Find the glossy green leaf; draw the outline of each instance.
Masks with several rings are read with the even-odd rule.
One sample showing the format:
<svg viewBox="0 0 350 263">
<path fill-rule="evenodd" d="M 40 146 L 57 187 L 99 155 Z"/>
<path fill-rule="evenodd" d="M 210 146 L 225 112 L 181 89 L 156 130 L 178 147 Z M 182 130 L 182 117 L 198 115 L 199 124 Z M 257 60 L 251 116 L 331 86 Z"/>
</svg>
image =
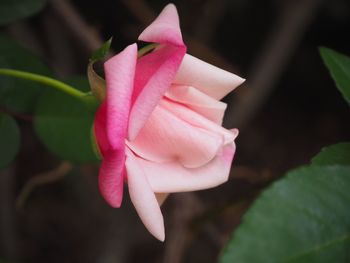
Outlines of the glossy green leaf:
<svg viewBox="0 0 350 263">
<path fill-rule="evenodd" d="M 96 61 L 103 60 L 107 55 L 110 49 L 111 44 L 112 42 L 112 38 L 111 38 L 105 42 L 102 46 L 95 51 L 93 53 L 90 59 L 90 61 L 94 62 Z"/>
<path fill-rule="evenodd" d="M 67 160 L 75 162 L 83 162 L 94 161 L 98 159 L 94 151 L 91 139 L 91 131 L 97 104 L 95 105 L 87 104 L 80 100 L 58 91 L 50 91 L 40 97 L 36 111 L 36 115 L 34 123 L 37 134 L 48 149 L 61 158 Z M 88 84 L 86 79 L 80 79 L 68 82 L 83 91 L 88 91 Z"/>
<path fill-rule="evenodd" d="M 23 113 L 31 113 L 33 112 L 38 96 L 47 88 L 39 84 L 24 80 L 0 75 L 0 107 L 4 107 L 11 111 Z M 0 33 L 0 68 L 7 68 L 27 71 L 44 75 L 52 75 L 48 68 L 35 56 L 28 51 L 21 47 L 6 36 Z"/>
<path fill-rule="evenodd" d="M 46 0 L 1 0 L 0 3 L 0 25 L 3 25 L 21 19 L 28 17 L 38 12 L 45 6 Z"/>
<path fill-rule="evenodd" d="M 337 87 L 340 91 L 347 102 L 350 104 L 350 58 L 347 56 L 335 51 L 334 50 L 322 47 L 320 49 L 320 53 L 322 57 L 325 64 L 330 71 L 331 75 L 335 82 Z"/>
<path fill-rule="evenodd" d="M 333 165 L 337 164 L 342 165 L 350 165 L 350 143 L 345 142 L 341 143 L 340 143 L 323 148 L 319 154 L 315 156 L 312 160 L 312 164 L 319 165 Z"/>
<path fill-rule="evenodd" d="M 300 263 L 324 263 L 334 262 L 341 263 L 350 262 L 350 211 L 349 207 L 350 201 L 350 166 L 312 166 L 300 168 L 291 172 L 285 177 L 275 183 L 263 192 L 243 218 L 242 223 L 234 233 L 232 238 L 224 250 L 220 259 L 220 263 L 273 263 L 277 262 Z"/>
<path fill-rule="evenodd" d="M 6 167 L 15 157 L 18 152 L 20 143 L 20 132 L 16 122 L 14 119 L 6 114 L 0 113 L 0 168 Z"/>
</svg>

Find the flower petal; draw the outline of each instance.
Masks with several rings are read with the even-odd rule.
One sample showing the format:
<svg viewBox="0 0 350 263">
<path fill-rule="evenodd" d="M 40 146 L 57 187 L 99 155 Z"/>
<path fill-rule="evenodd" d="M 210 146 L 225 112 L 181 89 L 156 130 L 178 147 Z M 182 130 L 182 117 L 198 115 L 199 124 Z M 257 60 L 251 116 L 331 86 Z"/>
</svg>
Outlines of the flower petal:
<svg viewBox="0 0 350 263">
<path fill-rule="evenodd" d="M 222 150 L 211 162 L 201 167 L 192 169 L 183 167 L 179 162 L 159 163 L 151 162 L 138 157 L 136 157 L 149 182 L 153 191 L 165 193 L 182 192 L 200 190 L 214 187 L 226 182 L 228 178 L 232 160 L 235 152 L 235 145 L 233 142 L 232 144 L 225 146 Z"/>
<path fill-rule="evenodd" d="M 124 169 L 125 155 L 124 150 L 120 151 L 110 151 L 105 154 L 104 158 L 100 167 L 99 174 L 99 188 L 102 195 L 104 197 L 108 204 L 115 208 L 119 208 L 121 204 L 123 196 Z"/>
<path fill-rule="evenodd" d="M 137 64 L 135 83 L 135 91 L 133 95 L 133 99 L 134 103 L 130 113 L 129 130 L 129 139 L 133 140 L 146 122 L 152 112 L 171 84 L 186 51 L 185 47 L 165 46 L 151 53 L 140 58 Z"/>
<path fill-rule="evenodd" d="M 195 127 L 201 128 L 206 130 L 212 133 L 222 136 L 224 139 L 224 144 L 228 144 L 233 142 L 238 135 L 238 130 L 236 129 L 229 130 L 217 124 L 206 118 L 194 111 L 190 110 L 185 106 L 175 102 L 169 100 L 163 99 L 160 103 L 161 106 L 185 122 Z"/>
<path fill-rule="evenodd" d="M 163 217 L 158 203 L 155 195 L 150 186 L 138 161 L 134 155 L 130 151 L 127 153 L 126 164 L 125 162 L 126 167 L 128 184 L 129 192 L 131 200 L 134 205 L 137 212 L 143 223 L 149 231 L 154 236 L 161 241 L 164 241 L 165 237 Z"/>
<path fill-rule="evenodd" d="M 122 147 L 127 134 L 128 121 L 134 84 L 135 71 L 137 58 L 137 45 L 134 44 L 127 47 L 121 52 L 107 61 L 104 65 L 106 81 L 106 132 L 109 144 L 112 149 L 118 149 Z"/>
<path fill-rule="evenodd" d="M 177 117 L 169 111 L 161 107 L 157 106 L 141 131 L 135 140 L 126 142 L 127 145 L 138 155 L 148 160 L 156 162 L 162 162 L 177 161 L 186 167 L 192 168 L 201 166 L 207 163 L 214 158 L 217 153 L 222 146 L 224 142 L 223 136 L 195 126 L 191 125 Z"/>
<path fill-rule="evenodd" d="M 146 28 L 140 35 L 138 39 L 143 41 L 150 42 L 175 45 L 182 46 L 183 44 L 179 23 L 179 19 L 176 7 L 172 4 L 168 4 L 162 11 L 159 15 L 153 22 L 153 23 Z"/>
<path fill-rule="evenodd" d="M 238 76 L 227 71 L 221 69 L 203 61 L 188 54 L 186 54 L 179 69 L 175 78 L 174 83 L 183 85 L 192 86 L 212 97 L 219 100 L 221 99 L 238 86 L 242 84 L 245 80 Z"/>
<path fill-rule="evenodd" d="M 216 100 L 197 89 L 193 87 L 189 86 L 181 85 L 172 85 L 170 89 L 167 92 L 165 96 L 170 99 L 176 102 L 183 104 L 201 115 L 214 122 L 220 125 L 222 124 L 224 113 L 227 107 L 226 103 Z"/>
</svg>

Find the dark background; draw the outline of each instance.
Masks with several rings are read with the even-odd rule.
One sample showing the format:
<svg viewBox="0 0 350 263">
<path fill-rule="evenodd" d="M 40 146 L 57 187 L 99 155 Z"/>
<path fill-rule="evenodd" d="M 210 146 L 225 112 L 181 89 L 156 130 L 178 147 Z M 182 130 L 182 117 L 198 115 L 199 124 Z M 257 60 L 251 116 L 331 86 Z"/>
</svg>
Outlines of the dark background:
<svg viewBox="0 0 350 263">
<path fill-rule="evenodd" d="M 246 78 L 247 82 L 224 100 L 229 104 L 224 126 L 228 128 L 238 127 L 241 131 L 237 141 L 237 151 L 229 182 L 215 189 L 192 193 L 173 194 L 165 203 L 162 209 L 165 217 L 166 233 L 166 243 L 157 242 L 145 229 L 126 195 L 122 208 L 112 210 L 101 198 L 97 189 L 97 165 L 83 165 L 75 168 L 61 180 L 35 188 L 20 209 L 15 209 L 15 200 L 25 184 L 39 174 L 54 170 L 61 162 L 48 152 L 35 135 L 30 121 L 20 121 L 22 132 L 22 149 L 15 162 L 6 170 L 1 172 L 0 191 L 0 257 L 13 262 L 39 263 L 44 262 L 99 262 L 103 263 L 122 262 L 163 262 L 167 263 L 186 262 L 216 262 L 218 255 L 245 212 L 262 189 L 294 167 L 307 164 L 310 160 L 323 146 L 350 139 L 349 108 L 336 88 L 320 58 L 318 46 L 327 46 L 350 56 L 350 2 L 346 0 L 323 1 L 319 0 L 262 0 L 183 0 L 174 2 L 178 7 L 183 35 L 191 54 Z M 16 40 L 42 57 L 45 62 L 61 77 L 85 74 L 86 66 L 90 53 L 104 41 L 113 36 L 113 48 L 116 53 L 136 40 L 138 35 L 154 18 L 168 2 L 160 0 L 145 1 L 139 0 L 102 0 L 96 1 L 76 0 L 72 1 L 56 0 L 49 2 L 43 11 L 31 18 L 3 28 Z"/>
</svg>

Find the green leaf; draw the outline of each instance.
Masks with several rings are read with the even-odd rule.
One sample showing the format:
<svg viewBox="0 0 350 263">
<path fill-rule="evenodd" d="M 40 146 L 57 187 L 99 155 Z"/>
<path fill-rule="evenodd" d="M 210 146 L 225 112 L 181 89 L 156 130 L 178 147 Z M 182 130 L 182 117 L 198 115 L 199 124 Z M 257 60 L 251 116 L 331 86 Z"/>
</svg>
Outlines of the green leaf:
<svg viewBox="0 0 350 263">
<path fill-rule="evenodd" d="M 104 59 L 108 53 L 109 52 L 112 41 L 112 36 L 110 39 L 105 42 L 102 46 L 95 51 L 93 53 L 90 59 L 91 62 L 95 62 Z"/>
<path fill-rule="evenodd" d="M 350 104 L 350 58 L 347 56 L 328 48 L 322 47 L 320 49 L 320 53 L 323 60 L 330 72 L 332 77 L 334 80 L 338 89 L 339 89 L 343 96 L 346 101 Z"/>
<path fill-rule="evenodd" d="M 341 143 L 340 143 L 323 148 L 319 154 L 315 156 L 312 160 L 312 164 L 317 165 L 333 165 L 337 164 L 342 165 L 350 165 L 350 143 L 345 142 Z"/>
<path fill-rule="evenodd" d="M 350 166 L 312 166 L 300 168 L 291 172 L 284 178 L 275 183 L 271 187 L 264 191 L 244 217 L 241 224 L 226 247 L 220 259 L 220 263 L 270 263 L 279 262 L 298 263 L 303 262 L 311 263 L 334 262 L 341 263 L 350 262 L 350 211 L 349 207 L 350 201 Z"/>
<path fill-rule="evenodd" d="M 4 107 L 11 111 L 22 113 L 32 113 L 35 107 L 35 104 L 39 95 L 45 87 L 39 84 L 28 81 L 0 75 L 0 107 Z M 0 68 L 7 68 L 27 71 L 48 76 L 52 75 L 46 66 L 32 54 L 18 45 L 3 34 L 0 34 Z"/>
<path fill-rule="evenodd" d="M 44 6 L 46 2 L 46 0 L 1 0 L 0 3 L 0 25 L 3 25 L 32 15 L 40 11 Z"/>
<path fill-rule="evenodd" d="M 76 98 L 58 91 L 51 90 L 40 97 L 36 111 L 36 115 L 34 123 L 37 134 L 48 149 L 61 158 L 67 160 L 80 163 L 83 162 L 94 161 L 98 159 L 94 151 L 91 139 L 91 131 L 97 105 L 88 104 Z M 67 82 L 84 91 L 88 90 L 88 84 L 86 79 L 79 78 Z"/>
<path fill-rule="evenodd" d="M 0 113 L 0 168 L 4 168 L 14 159 L 18 152 L 20 143 L 20 132 L 16 122 L 13 118 L 5 114 Z"/>
</svg>

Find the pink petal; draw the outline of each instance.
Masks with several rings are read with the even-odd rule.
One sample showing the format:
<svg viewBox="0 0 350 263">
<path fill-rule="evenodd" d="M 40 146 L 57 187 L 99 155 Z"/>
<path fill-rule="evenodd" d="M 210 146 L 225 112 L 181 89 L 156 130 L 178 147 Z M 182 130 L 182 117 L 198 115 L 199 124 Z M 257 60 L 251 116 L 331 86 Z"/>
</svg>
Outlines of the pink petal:
<svg viewBox="0 0 350 263">
<path fill-rule="evenodd" d="M 229 93 L 238 86 L 242 84 L 245 80 L 238 76 L 227 71 L 221 69 L 205 62 L 186 53 L 175 79 L 174 83 L 183 85 L 192 86 L 212 97 L 219 100 Z"/>
<path fill-rule="evenodd" d="M 175 45 L 182 46 L 183 44 L 179 23 L 179 19 L 177 11 L 175 5 L 169 3 L 162 11 L 159 15 L 153 22 L 153 23 L 146 28 L 140 35 L 138 39 L 143 41 L 150 42 Z"/>
<path fill-rule="evenodd" d="M 105 154 L 104 158 L 100 167 L 99 176 L 99 188 L 102 195 L 110 206 L 117 208 L 121 205 L 123 194 L 124 168 L 125 156 L 124 150 L 121 151 L 111 151 Z"/>
<path fill-rule="evenodd" d="M 179 162 L 159 163 L 151 162 L 138 157 L 136 157 L 149 182 L 153 191 L 165 193 L 182 192 L 200 190 L 214 187 L 220 185 L 228 180 L 231 164 L 235 151 L 235 145 L 233 142 L 232 144 L 225 146 L 222 150 L 211 162 L 201 167 L 192 169 L 183 167 Z"/>
<path fill-rule="evenodd" d="M 194 111 L 190 110 L 185 106 L 169 100 L 163 99 L 160 103 L 160 105 L 185 122 L 195 127 L 201 128 L 206 130 L 212 133 L 222 136 L 224 139 L 224 144 L 228 144 L 233 142 L 238 135 L 238 129 L 228 130 L 226 129 L 216 123 L 213 122 Z"/>
<path fill-rule="evenodd" d="M 226 109 L 227 105 L 222 102 L 212 98 L 194 87 L 181 85 L 172 85 L 168 91 L 165 96 L 170 99 L 174 101 L 182 104 L 210 120 L 220 125 L 222 124 L 224 113 Z"/>
<path fill-rule="evenodd" d="M 126 163 L 125 163 L 127 172 L 128 184 L 129 192 L 131 200 L 134 205 L 137 212 L 142 221 L 145 226 L 149 231 L 149 232 L 162 242 L 165 238 L 163 217 L 155 195 L 152 190 L 145 176 L 143 171 L 136 158 L 130 151 L 127 155 Z"/>
<path fill-rule="evenodd" d="M 219 134 L 211 132 L 205 129 L 193 126 L 182 120 L 167 110 L 158 106 L 155 109 L 143 128 L 135 140 L 126 142 L 129 147 L 138 155 L 148 160 L 155 162 L 162 162 L 177 161 L 186 167 L 192 168 L 201 166 L 207 163 L 214 158 L 224 142 L 223 137 Z"/>
<path fill-rule="evenodd" d="M 129 130 L 129 139 L 133 140 L 144 125 L 152 112 L 170 86 L 186 51 L 185 47 L 165 46 L 147 55 L 140 58 L 137 64 L 135 83 L 135 91 L 133 97 L 134 103 L 130 113 Z"/>
<path fill-rule="evenodd" d="M 137 45 L 134 44 L 127 47 L 121 52 L 107 61 L 104 65 L 106 81 L 106 131 L 108 140 L 112 149 L 117 149 L 122 147 L 127 133 L 128 121 L 134 84 L 135 71 L 137 58 Z"/>
</svg>

